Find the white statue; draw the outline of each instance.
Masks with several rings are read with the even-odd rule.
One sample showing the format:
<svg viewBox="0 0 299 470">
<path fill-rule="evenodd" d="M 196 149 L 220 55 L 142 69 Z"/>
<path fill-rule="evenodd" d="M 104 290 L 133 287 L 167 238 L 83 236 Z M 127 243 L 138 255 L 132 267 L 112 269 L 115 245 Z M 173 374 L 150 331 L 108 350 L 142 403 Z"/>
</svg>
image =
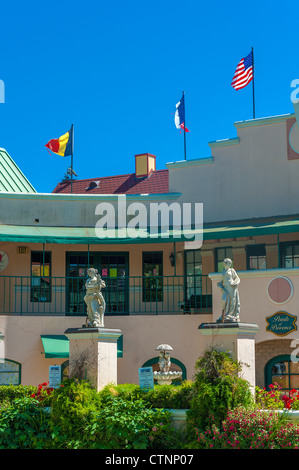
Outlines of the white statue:
<svg viewBox="0 0 299 470">
<path fill-rule="evenodd" d="M 159 354 L 159 358 L 158 362 L 161 373 L 168 373 L 171 365 L 170 356 L 169 352 L 164 351 L 166 350 L 161 350 Z"/>
<path fill-rule="evenodd" d="M 216 322 L 240 322 L 240 303 L 239 296 L 238 287 L 240 280 L 235 270 L 231 267 L 232 261 L 228 258 L 223 260 L 224 268 L 222 272 L 222 279 L 217 285 L 222 291 L 222 313 L 221 317 Z"/>
<path fill-rule="evenodd" d="M 87 271 L 89 277 L 87 280 L 85 285 L 86 289 L 86 294 L 84 300 L 87 306 L 87 313 L 86 326 L 91 327 L 104 327 L 104 316 L 106 305 L 105 300 L 102 294 L 101 289 L 106 287 L 106 285 L 99 274 L 97 269 L 93 268 L 89 268 Z"/>
</svg>

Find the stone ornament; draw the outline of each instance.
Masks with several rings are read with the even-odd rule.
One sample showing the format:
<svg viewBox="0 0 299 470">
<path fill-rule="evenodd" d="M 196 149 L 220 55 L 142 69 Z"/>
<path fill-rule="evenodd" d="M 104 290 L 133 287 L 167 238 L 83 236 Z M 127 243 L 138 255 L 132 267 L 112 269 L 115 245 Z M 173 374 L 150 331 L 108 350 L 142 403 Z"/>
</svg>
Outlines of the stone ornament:
<svg viewBox="0 0 299 470">
<path fill-rule="evenodd" d="M 164 344 L 160 344 L 156 349 L 156 351 L 159 351 L 159 360 L 158 362 L 160 371 L 154 371 L 154 377 L 157 381 L 159 385 L 171 385 L 172 381 L 175 379 L 181 378 L 183 372 L 179 371 L 170 371 L 171 364 L 170 357 L 170 351 L 173 351 L 173 349 L 170 345 Z"/>
<path fill-rule="evenodd" d="M 240 280 L 235 270 L 231 267 L 232 263 L 232 260 L 226 257 L 223 262 L 224 268 L 222 272 L 222 280 L 216 284 L 222 291 L 222 313 L 220 317 L 216 322 L 240 322 L 240 304 L 238 287 Z"/>
<path fill-rule="evenodd" d="M 86 291 L 86 295 L 84 296 L 84 300 L 87 306 L 87 312 L 86 327 L 104 327 L 104 315 L 106 307 L 106 303 L 101 290 L 107 286 L 99 274 L 97 269 L 93 268 L 89 268 L 87 271 L 89 277 L 85 283 Z"/>
</svg>

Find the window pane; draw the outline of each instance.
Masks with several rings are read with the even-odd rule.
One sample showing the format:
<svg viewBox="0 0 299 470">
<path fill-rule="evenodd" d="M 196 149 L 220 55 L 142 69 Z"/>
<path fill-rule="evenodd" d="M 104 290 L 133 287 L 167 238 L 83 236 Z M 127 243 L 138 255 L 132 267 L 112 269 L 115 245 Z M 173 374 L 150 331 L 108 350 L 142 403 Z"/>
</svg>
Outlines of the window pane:
<svg viewBox="0 0 299 470">
<path fill-rule="evenodd" d="M 290 378 L 290 388 L 293 389 L 293 388 L 295 389 L 299 389 L 299 375 L 291 375 Z"/>
<path fill-rule="evenodd" d="M 226 258 L 230 258 L 233 262 L 233 254 L 232 249 L 231 247 L 228 247 L 224 248 L 220 248 L 216 249 L 216 263 L 217 271 L 220 272 L 223 270 L 223 260 Z M 233 264 L 232 262 L 232 266 L 233 268 Z"/>
<path fill-rule="evenodd" d="M 148 302 L 163 301 L 163 253 L 148 252 L 144 252 L 143 255 L 143 276 L 146 276 L 143 279 L 143 301 Z"/>
<path fill-rule="evenodd" d="M 258 269 L 266 269 L 266 257 L 259 257 L 258 260 Z"/>
<path fill-rule="evenodd" d="M 284 374 L 288 373 L 289 368 L 288 367 L 288 362 L 284 361 L 280 362 L 277 362 L 272 368 L 272 374 Z"/>
</svg>

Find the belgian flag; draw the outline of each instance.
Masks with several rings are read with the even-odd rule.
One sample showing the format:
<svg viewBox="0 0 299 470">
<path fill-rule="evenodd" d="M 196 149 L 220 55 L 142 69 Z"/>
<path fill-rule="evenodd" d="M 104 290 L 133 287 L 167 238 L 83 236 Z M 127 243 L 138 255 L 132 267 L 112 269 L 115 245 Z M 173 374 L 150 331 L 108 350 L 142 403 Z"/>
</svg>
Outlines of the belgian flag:
<svg viewBox="0 0 299 470">
<path fill-rule="evenodd" d="M 69 156 L 73 154 L 73 126 L 72 124 L 70 131 L 69 131 L 57 139 L 53 139 L 48 142 L 45 146 L 53 152 L 61 156 Z"/>
</svg>

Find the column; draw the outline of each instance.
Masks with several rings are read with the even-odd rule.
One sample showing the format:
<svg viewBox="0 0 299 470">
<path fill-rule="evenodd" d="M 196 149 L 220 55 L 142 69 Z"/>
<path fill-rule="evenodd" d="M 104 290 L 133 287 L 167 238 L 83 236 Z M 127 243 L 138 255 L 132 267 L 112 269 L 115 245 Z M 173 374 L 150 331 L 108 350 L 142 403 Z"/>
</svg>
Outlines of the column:
<svg viewBox="0 0 299 470">
<path fill-rule="evenodd" d="M 65 333 L 69 340 L 69 371 L 70 377 L 77 377 L 89 381 L 98 391 L 105 387 L 109 383 L 117 384 L 117 340 L 122 334 L 121 330 L 115 329 L 109 329 L 100 327 L 96 328 L 83 327 L 67 329 Z"/>
</svg>

